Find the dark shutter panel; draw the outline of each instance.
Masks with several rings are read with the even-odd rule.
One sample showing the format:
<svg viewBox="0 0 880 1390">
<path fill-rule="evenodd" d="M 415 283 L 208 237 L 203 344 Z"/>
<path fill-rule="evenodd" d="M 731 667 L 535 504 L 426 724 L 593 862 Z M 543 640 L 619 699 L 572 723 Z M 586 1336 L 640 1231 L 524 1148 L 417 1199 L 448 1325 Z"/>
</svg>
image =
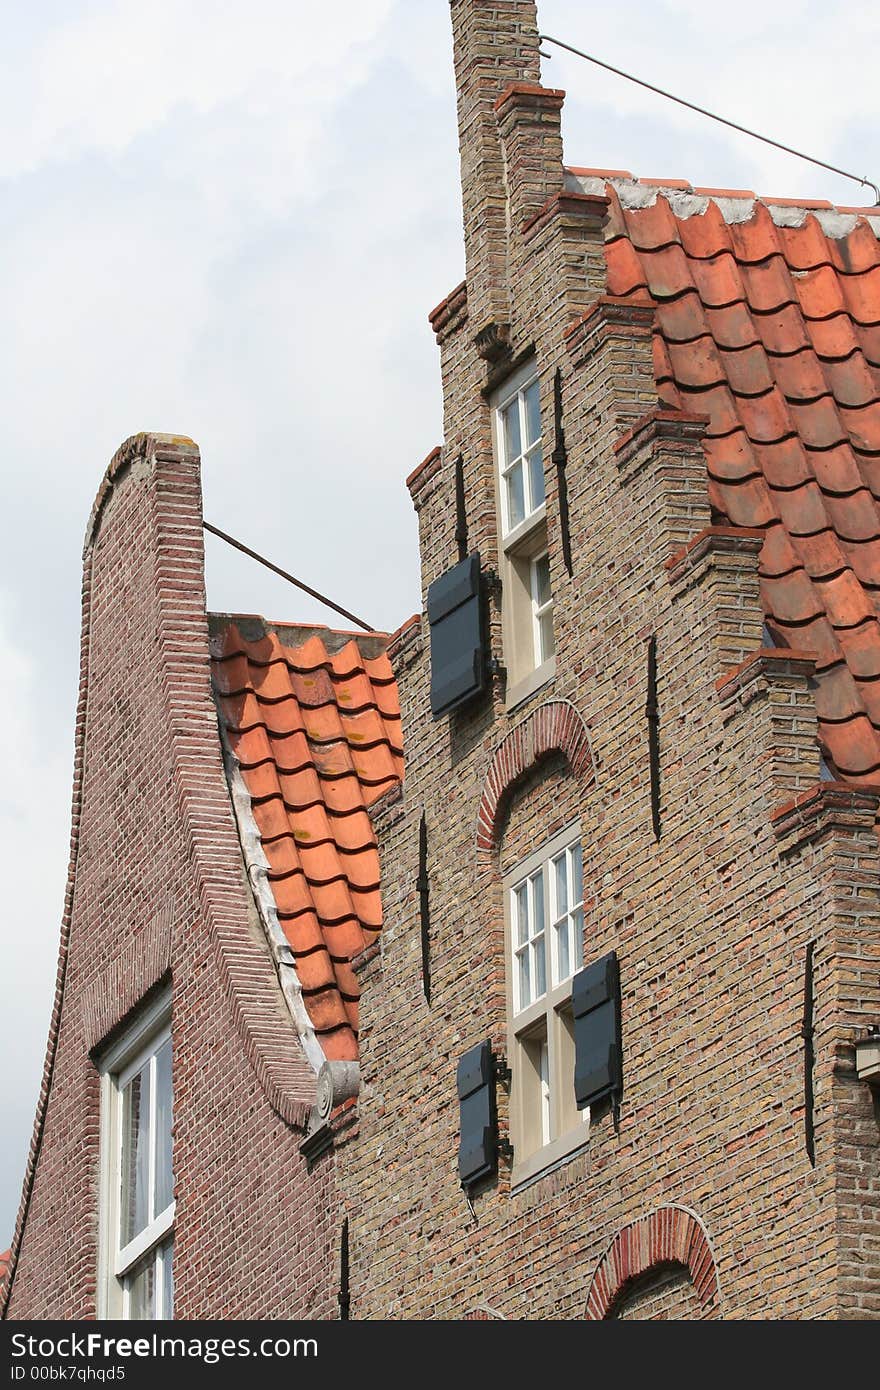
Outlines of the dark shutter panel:
<svg viewBox="0 0 880 1390">
<path fill-rule="evenodd" d="M 622 1088 L 622 1065 L 620 1035 L 619 973 L 616 952 L 611 952 L 598 961 L 578 973 L 572 981 L 572 1007 L 575 1037 L 575 1095 L 578 1108 L 582 1109 L 608 1096 L 618 1098 Z"/>
<path fill-rule="evenodd" d="M 468 1051 L 460 1059 L 457 1070 L 457 1087 L 460 1110 L 459 1175 L 463 1186 L 470 1187 L 496 1172 L 497 1166 L 497 1128 L 493 1058 L 490 1041 L 484 1041 Z"/>
<path fill-rule="evenodd" d="M 427 608 L 431 637 L 431 709 L 436 719 L 484 690 L 486 679 L 486 657 L 485 626 L 480 577 L 480 555 L 474 552 L 432 583 L 427 594 Z"/>
</svg>

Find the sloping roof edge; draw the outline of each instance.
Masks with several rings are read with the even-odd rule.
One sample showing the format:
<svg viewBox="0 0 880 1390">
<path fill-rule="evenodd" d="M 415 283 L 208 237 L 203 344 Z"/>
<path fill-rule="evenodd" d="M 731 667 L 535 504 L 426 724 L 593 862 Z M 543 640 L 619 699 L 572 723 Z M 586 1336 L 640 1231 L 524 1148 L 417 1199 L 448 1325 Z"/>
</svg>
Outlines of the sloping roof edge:
<svg viewBox="0 0 880 1390">
<path fill-rule="evenodd" d="M 238 761 L 229 746 L 223 721 L 219 720 L 228 783 L 246 871 L 257 912 L 271 950 L 281 988 L 308 1061 L 317 1074 L 327 1059 L 310 1020 L 303 998 L 302 988 L 296 971 L 293 953 L 279 922 L 276 904 L 268 878 L 270 866 L 263 849 L 259 829 L 253 814 L 252 803 Z"/>
</svg>

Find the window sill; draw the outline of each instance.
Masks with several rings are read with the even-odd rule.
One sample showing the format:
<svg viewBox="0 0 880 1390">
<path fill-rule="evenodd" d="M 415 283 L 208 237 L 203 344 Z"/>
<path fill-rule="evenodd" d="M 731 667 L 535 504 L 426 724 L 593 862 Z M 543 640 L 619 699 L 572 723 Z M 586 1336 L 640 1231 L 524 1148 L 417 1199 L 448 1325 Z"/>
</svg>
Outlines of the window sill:
<svg viewBox="0 0 880 1390">
<path fill-rule="evenodd" d="M 511 1196 L 514 1196 L 551 1171 L 565 1164 L 588 1146 L 590 1137 L 590 1124 L 588 1116 L 573 1130 L 541 1148 L 520 1163 L 515 1163 L 511 1173 Z"/>
<path fill-rule="evenodd" d="M 529 548 L 529 543 L 534 535 L 545 522 L 546 518 L 546 503 L 541 503 L 534 511 L 504 536 L 502 544 L 505 554 L 510 555 Z"/>
<path fill-rule="evenodd" d="M 556 668 L 555 655 L 530 672 L 507 691 L 505 702 L 505 709 L 509 712 L 523 703 L 538 690 L 551 682 L 555 678 Z"/>
</svg>

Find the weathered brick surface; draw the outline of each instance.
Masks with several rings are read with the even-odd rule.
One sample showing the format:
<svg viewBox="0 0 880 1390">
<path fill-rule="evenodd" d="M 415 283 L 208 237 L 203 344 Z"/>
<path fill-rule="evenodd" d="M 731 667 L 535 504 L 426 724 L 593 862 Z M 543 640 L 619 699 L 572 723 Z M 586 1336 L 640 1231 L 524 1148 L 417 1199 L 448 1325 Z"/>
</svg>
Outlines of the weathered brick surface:
<svg viewBox="0 0 880 1390">
<path fill-rule="evenodd" d="M 63 994 L 52 1026 L 58 1033 L 47 1103 L 35 1136 L 38 1150 L 28 1211 L 20 1219 L 8 1317 L 94 1317 L 97 1267 L 99 1077 L 91 1056 L 160 980 L 171 980 L 175 1107 L 175 1300 L 179 1317 L 335 1316 L 334 1284 L 339 1226 L 332 1163 L 308 1179 L 298 1145 L 315 1086 L 284 1008 L 246 884 L 223 769 L 209 681 L 197 450 L 185 440 L 139 435 L 115 456 L 86 538 L 82 691 L 78 729 L 71 879 L 62 945 Z"/>
<path fill-rule="evenodd" d="M 704 1314 L 688 1273 L 681 1266 L 673 1265 L 644 1276 L 614 1305 L 609 1316 L 621 1320 L 700 1320 Z"/>
<path fill-rule="evenodd" d="M 810 655 L 764 650 L 757 567 L 760 536 L 715 524 L 707 501 L 701 419 L 659 408 L 651 359 L 651 310 L 605 297 L 596 211 L 547 196 L 560 165 L 554 94 L 535 95 L 530 5 L 453 0 L 468 276 L 436 316 L 445 406 L 443 450 L 413 480 L 425 588 L 455 560 L 454 458 L 463 456 L 470 544 L 492 570 L 499 566 L 488 394 L 533 346 L 541 380 L 548 527 L 557 654 L 554 682 L 509 712 L 499 677 L 483 700 L 436 723 L 430 716 L 428 634 L 411 628 L 396 657 L 407 753 L 406 794 L 378 824 L 387 922 L 381 952 L 363 966 L 361 1139 L 346 1151 L 343 1176 L 351 1221 L 353 1316 L 471 1316 L 478 1305 L 510 1317 L 583 1317 L 595 1291 L 594 1316 L 605 1316 L 626 1279 L 651 1279 L 670 1260 L 688 1268 L 687 1279 L 652 1292 L 632 1284 L 635 1316 L 697 1316 L 692 1301 L 711 1287 L 711 1314 L 732 1318 L 869 1316 L 877 1313 L 878 1134 L 869 1089 L 854 1080 L 852 1040 L 878 1012 L 877 848 L 872 797 L 817 789 L 820 771 Z M 515 861 L 576 815 L 583 825 L 586 959 L 615 948 L 621 963 L 625 1084 L 619 1131 L 602 1115 L 585 1150 L 517 1192 L 510 1189 L 508 1161 L 469 1209 L 457 1181 L 456 1061 L 483 1036 L 506 1047 L 501 877 Z M 548 754 L 528 770 L 536 710 L 567 701 L 588 733 L 589 761 Z M 652 836 L 646 711 L 646 639 L 656 633 L 659 674 L 662 839 Z M 650 1212 L 680 1209 L 684 1247 L 612 1276 L 605 1255 L 648 1238 Z M 802 1031 L 805 947 L 815 942 L 815 1167 L 806 1154 Z M 553 446 L 553 374 L 562 369 L 573 576 L 563 564 Z M 422 997 L 417 867 L 418 822 L 424 808 L 429 832 L 432 1000 Z M 492 64 L 466 35 L 498 17 Z M 503 660 L 497 589 L 490 600 L 492 654 Z M 504 316 L 509 352 L 484 329 L 490 315 Z M 496 82 L 495 135 L 485 117 L 490 82 Z M 507 1093 L 499 1086 L 500 1129 L 507 1134 Z"/>
</svg>

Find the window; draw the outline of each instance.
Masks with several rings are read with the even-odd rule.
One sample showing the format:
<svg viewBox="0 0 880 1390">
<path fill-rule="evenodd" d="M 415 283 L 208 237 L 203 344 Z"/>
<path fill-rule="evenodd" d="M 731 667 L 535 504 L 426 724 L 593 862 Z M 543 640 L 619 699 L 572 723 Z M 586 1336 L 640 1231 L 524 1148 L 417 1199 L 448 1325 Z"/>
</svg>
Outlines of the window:
<svg viewBox="0 0 880 1390">
<path fill-rule="evenodd" d="M 502 484 L 503 536 L 507 536 L 536 513 L 544 502 L 544 482 L 538 377 L 533 366 L 526 380 L 520 384 L 517 378 L 509 385 L 498 409 L 499 425 L 499 460 Z"/>
<path fill-rule="evenodd" d="M 539 379 L 534 363 L 523 368 L 500 389 L 494 400 L 493 423 L 498 485 L 499 527 L 502 540 L 501 555 L 505 663 L 508 673 L 507 704 L 515 704 L 552 677 L 555 651 L 550 559 L 547 542 Z"/>
<path fill-rule="evenodd" d="M 550 659 L 555 651 L 552 622 L 552 597 L 550 583 L 549 554 L 545 551 L 530 561 L 530 575 L 533 612 L 533 640 L 536 665 L 540 665 Z"/>
<path fill-rule="evenodd" d="M 173 1317 L 173 1227 L 175 1210 L 172 1156 L 172 1124 L 173 1104 L 170 1002 L 167 994 L 146 1012 L 105 1057 L 102 1064 L 102 1134 L 100 1315 L 110 1318 L 137 1320 L 167 1319 Z"/>
<path fill-rule="evenodd" d="M 522 1180 L 586 1142 L 589 1112 L 577 1110 L 574 1091 L 574 1028 L 571 1007 L 571 980 L 583 961 L 583 883 L 580 831 L 575 825 L 562 832 L 505 877 L 510 970 L 509 1005 L 512 1079 L 511 1123 L 514 1152 L 514 1182 Z"/>
</svg>

